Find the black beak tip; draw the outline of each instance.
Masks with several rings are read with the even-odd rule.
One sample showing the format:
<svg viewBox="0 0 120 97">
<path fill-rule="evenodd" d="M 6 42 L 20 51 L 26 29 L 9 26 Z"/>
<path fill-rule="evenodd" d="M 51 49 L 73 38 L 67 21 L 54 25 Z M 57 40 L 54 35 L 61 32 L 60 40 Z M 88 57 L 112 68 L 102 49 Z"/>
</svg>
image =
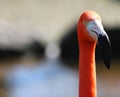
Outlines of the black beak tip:
<svg viewBox="0 0 120 97">
<path fill-rule="evenodd" d="M 102 52 L 103 57 L 105 66 L 108 68 L 106 69 L 110 69 L 111 57 L 111 47 L 110 40 L 105 36 L 100 35 L 99 38 L 98 42 L 98 46 L 99 46 Z"/>
<path fill-rule="evenodd" d="M 111 51 L 109 46 L 108 48 L 110 49 L 105 50 L 105 52 L 103 54 L 104 63 L 106 67 L 106 68 L 110 70 L 111 64 L 110 66 L 111 62 Z M 108 51 L 108 52 L 107 53 L 107 51 Z"/>
<path fill-rule="evenodd" d="M 105 64 L 106 67 L 109 71 L 110 69 L 110 64 Z"/>
</svg>

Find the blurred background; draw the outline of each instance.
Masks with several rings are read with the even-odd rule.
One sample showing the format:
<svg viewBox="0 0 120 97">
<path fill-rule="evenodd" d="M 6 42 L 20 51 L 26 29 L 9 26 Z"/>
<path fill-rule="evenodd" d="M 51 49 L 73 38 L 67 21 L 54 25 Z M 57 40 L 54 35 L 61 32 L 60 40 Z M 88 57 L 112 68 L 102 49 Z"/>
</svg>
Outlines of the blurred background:
<svg viewBox="0 0 120 97">
<path fill-rule="evenodd" d="M 120 55 L 120 46 L 119 44 L 120 40 L 119 35 L 120 37 L 120 14 L 119 12 L 120 8 L 119 4 L 120 0 L 60 0 L 0 0 L 0 97 L 61 97 L 78 97 L 78 52 L 77 33 L 76 29 L 78 20 L 82 12 L 88 10 L 93 10 L 98 12 L 102 18 L 104 27 L 110 38 L 112 47 L 112 56 L 111 69 L 107 70 L 104 65 L 101 55 L 98 48 L 96 50 L 96 61 L 97 81 L 98 97 L 120 97 L 120 78 L 119 76 L 120 72 L 119 68 L 120 60 L 119 61 Z"/>
</svg>

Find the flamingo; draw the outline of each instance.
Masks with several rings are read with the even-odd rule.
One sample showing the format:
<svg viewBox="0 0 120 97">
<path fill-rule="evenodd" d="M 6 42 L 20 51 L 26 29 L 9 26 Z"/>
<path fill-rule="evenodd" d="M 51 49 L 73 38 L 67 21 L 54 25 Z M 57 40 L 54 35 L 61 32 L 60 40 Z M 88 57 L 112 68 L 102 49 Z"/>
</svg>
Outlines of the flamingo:
<svg viewBox="0 0 120 97">
<path fill-rule="evenodd" d="M 78 36 L 78 42 L 80 51 L 79 56 L 79 97 L 95 97 L 97 96 L 96 81 L 96 75 L 95 58 L 95 52 L 96 44 L 98 44 L 98 46 L 101 50 L 103 57 L 105 66 L 109 69 L 110 69 L 111 51 L 111 46 L 109 38 L 103 27 L 101 17 L 94 11 L 86 11 L 82 13 L 78 22 L 77 32 Z"/>
</svg>

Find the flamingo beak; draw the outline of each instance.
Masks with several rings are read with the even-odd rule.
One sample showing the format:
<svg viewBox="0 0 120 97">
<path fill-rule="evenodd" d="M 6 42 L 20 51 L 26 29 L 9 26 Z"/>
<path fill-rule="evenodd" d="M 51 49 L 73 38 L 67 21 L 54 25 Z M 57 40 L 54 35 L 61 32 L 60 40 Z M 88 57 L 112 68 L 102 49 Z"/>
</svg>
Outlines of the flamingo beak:
<svg viewBox="0 0 120 97">
<path fill-rule="evenodd" d="M 107 35 L 108 34 L 103 35 L 99 34 L 98 37 L 98 46 L 100 49 L 103 56 L 105 66 L 109 69 L 110 69 L 111 55 L 111 46 L 110 41 Z"/>
<path fill-rule="evenodd" d="M 111 44 L 109 38 L 102 25 L 101 21 L 95 20 L 88 22 L 87 26 L 86 24 L 87 29 L 91 36 L 97 43 L 99 48 L 100 48 L 103 58 L 105 66 L 109 69 L 110 69 L 111 55 Z"/>
</svg>

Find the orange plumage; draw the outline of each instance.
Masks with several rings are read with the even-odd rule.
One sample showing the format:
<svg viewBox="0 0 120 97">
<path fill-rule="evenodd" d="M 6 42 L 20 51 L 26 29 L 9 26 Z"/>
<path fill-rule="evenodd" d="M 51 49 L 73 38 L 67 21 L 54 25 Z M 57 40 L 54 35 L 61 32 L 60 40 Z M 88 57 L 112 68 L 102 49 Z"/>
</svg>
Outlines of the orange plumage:
<svg viewBox="0 0 120 97">
<path fill-rule="evenodd" d="M 101 40 L 100 41 L 102 40 L 101 36 L 103 35 L 104 36 L 106 35 L 102 28 L 100 28 L 98 21 L 99 22 L 101 23 L 101 18 L 96 12 L 92 11 L 87 11 L 83 13 L 82 14 L 78 22 L 77 33 L 78 31 L 78 41 L 80 50 L 78 51 L 80 52 L 79 55 L 80 55 L 79 58 L 79 76 L 80 80 L 79 85 L 79 97 L 95 97 L 97 96 L 96 81 L 96 75 L 95 58 L 95 51 L 97 40 L 95 41 L 94 36 L 97 39 L 100 37 Z M 88 32 L 87 26 L 88 28 L 88 24 L 89 24 L 92 30 L 89 30 Z M 97 30 L 94 29 L 94 25 L 97 29 Z M 100 43 L 102 42 L 97 41 Z M 97 20 L 98 22 L 96 22 Z M 98 33 L 97 31 L 98 29 Z M 91 37 L 92 36 L 94 37 Z"/>
</svg>

